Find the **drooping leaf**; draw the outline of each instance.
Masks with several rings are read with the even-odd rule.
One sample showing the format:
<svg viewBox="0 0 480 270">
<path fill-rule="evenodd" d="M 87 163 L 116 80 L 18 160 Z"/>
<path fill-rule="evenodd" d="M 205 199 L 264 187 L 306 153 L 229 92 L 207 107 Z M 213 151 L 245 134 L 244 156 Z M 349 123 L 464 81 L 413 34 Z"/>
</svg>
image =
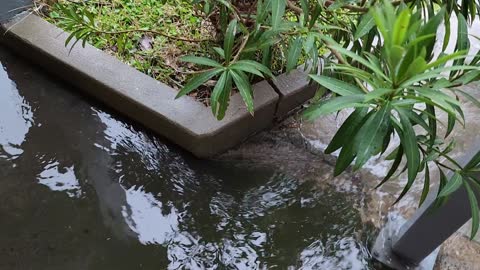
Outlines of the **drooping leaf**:
<svg viewBox="0 0 480 270">
<path fill-rule="evenodd" d="M 225 89 L 226 82 L 229 75 L 229 71 L 228 70 L 224 72 L 223 72 L 216 84 L 212 92 L 211 97 L 211 106 L 212 112 L 216 117 L 219 110 L 219 108 L 223 105 L 220 102 L 219 97 L 220 99 L 221 94 Z"/>
<path fill-rule="evenodd" d="M 477 233 L 479 228 L 479 212 L 480 210 L 478 204 L 477 198 L 468 181 L 463 181 L 464 185 L 466 189 L 471 209 L 472 219 L 471 237 L 469 238 L 473 239 Z"/>
<path fill-rule="evenodd" d="M 446 138 L 450 135 L 453 130 L 455 125 L 456 119 L 454 115 L 448 114 L 447 121 L 447 129 L 445 134 L 445 138 Z"/>
<path fill-rule="evenodd" d="M 371 115 L 369 119 L 365 122 L 358 132 L 354 139 L 357 149 L 357 158 L 355 164 L 354 169 L 358 169 L 362 166 L 374 155 L 380 153 L 382 146 L 383 141 L 385 136 L 386 136 L 390 121 L 390 113 L 391 107 L 389 103 L 388 103 Z"/>
<path fill-rule="evenodd" d="M 363 122 L 368 111 L 367 108 L 358 108 L 349 116 L 338 130 L 327 147 L 324 152 L 328 155 L 344 146 L 347 142 L 351 140 L 350 136 L 354 133 Z"/>
<path fill-rule="evenodd" d="M 263 75 L 259 75 L 258 73 L 267 75 L 268 77 L 273 78 L 274 78 L 274 76 L 270 70 L 265 66 L 264 65 L 252 60 L 241 60 L 231 65 L 232 70 L 233 69 L 237 69 L 264 77 Z"/>
<path fill-rule="evenodd" d="M 213 70 L 204 72 L 197 75 L 190 80 L 179 92 L 175 98 L 178 98 L 187 94 L 194 90 L 216 75 L 223 71 L 221 70 L 223 69 L 215 69 Z"/>
<path fill-rule="evenodd" d="M 251 85 L 247 79 L 245 77 L 247 76 L 242 76 L 242 71 L 232 70 L 231 73 L 233 79 L 246 105 L 247 109 L 253 117 L 254 113 L 254 106 L 253 102 L 252 89 Z"/>
<path fill-rule="evenodd" d="M 416 135 L 408 117 L 404 111 L 404 109 L 397 109 L 401 124 L 400 131 L 397 126 L 397 128 L 400 138 L 405 154 L 407 162 L 408 176 L 407 184 L 402 192 L 399 196 L 396 202 L 397 202 L 406 194 L 413 184 L 418 173 L 419 166 L 420 162 L 420 151 L 418 147 Z"/>
<path fill-rule="evenodd" d="M 468 171 L 469 170 L 473 168 L 478 166 L 480 163 L 480 151 L 478 151 L 467 164 L 468 165 L 465 165 L 464 169 Z"/>
<path fill-rule="evenodd" d="M 378 188 L 388 181 L 394 175 L 402 161 L 404 152 L 403 151 L 403 146 L 402 148 L 401 144 L 396 152 L 392 152 L 392 154 L 395 153 L 395 157 L 394 161 L 391 166 L 387 174 L 381 182 L 375 187 L 376 189 Z"/>
<path fill-rule="evenodd" d="M 424 185 L 422 191 L 422 192 L 419 203 L 419 207 L 423 204 L 429 192 L 430 184 L 430 171 L 427 163 L 425 166 L 425 172 Z"/>
<path fill-rule="evenodd" d="M 450 179 L 442 189 L 439 194 L 438 197 L 444 197 L 448 196 L 460 188 L 462 184 L 463 180 L 463 179 L 459 172 L 454 172 L 453 176 Z"/>
<path fill-rule="evenodd" d="M 219 47 L 213 47 L 213 50 L 223 59 L 225 59 L 225 53 L 223 49 Z"/>
<path fill-rule="evenodd" d="M 305 111 L 304 115 L 307 119 L 312 120 L 322 115 L 324 115 L 338 111 L 342 109 L 348 108 L 359 107 L 364 107 L 366 106 L 360 103 L 364 100 L 364 95 L 351 95 L 347 96 L 337 97 L 312 105 Z"/>
<path fill-rule="evenodd" d="M 353 85 L 340 80 L 336 79 L 335 78 L 322 75 L 309 75 L 314 81 L 333 92 L 338 94 L 342 96 L 355 95 L 363 94 L 362 90 Z"/>
<path fill-rule="evenodd" d="M 368 33 L 369 33 L 371 29 L 375 26 L 375 21 L 371 13 L 370 12 L 365 14 L 364 14 L 361 19 L 360 22 L 357 27 L 355 32 L 354 37 L 355 40 L 360 38 L 364 36 Z"/>
<path fill-rule="evenodd" d="M 185 56 L 180 58 L 180 60 L 184 62 L 188 62 L 200 65 L 208 66 L 213 67 L 222 67 L 222 65 L 216 61 L 205 57 L 189 56 Z"/>
</svg>

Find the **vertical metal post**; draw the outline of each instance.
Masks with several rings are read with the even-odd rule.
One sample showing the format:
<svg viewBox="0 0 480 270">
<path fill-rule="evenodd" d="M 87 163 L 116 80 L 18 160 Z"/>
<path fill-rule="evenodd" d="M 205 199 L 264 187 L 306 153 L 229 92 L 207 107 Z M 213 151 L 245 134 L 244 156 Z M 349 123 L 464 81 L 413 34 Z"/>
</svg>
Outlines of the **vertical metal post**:
<svg viewBox="0 0 480 270">
<path fill-rule="evenodd" d="M 408 221 L 404 222 L 399 229 L 397 229 L 400 222 L 390 220 L 380 233 L 372 250 L 373 255 L 377 260 L 390 267 L 398 270 L 409 269 L 432 269 L 436 258 L 425 259 L 431 254 L 446 240 L 472 218 L 470 205 L 465 188 L 463 186 L 455 192 L 451 194 L 446 202 L 440 207 L 434 206 L 436 192 L 432 191 L 423 206 L 417 210 L 413 217 Z M 464 155 L 464 159 L 459 161 L 460 164 L 466 164 Z M 467 155 L 470 159 L 472 155 Z"/>
</svg>

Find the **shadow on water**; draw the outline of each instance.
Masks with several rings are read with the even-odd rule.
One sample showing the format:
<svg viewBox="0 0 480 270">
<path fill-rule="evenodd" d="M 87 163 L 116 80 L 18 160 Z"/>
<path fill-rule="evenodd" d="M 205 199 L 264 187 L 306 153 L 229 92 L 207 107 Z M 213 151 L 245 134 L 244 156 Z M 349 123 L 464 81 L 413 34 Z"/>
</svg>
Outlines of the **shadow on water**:
<svg viewBox="0 0 480 270">
<path fill-rule="evenodd" d="M 353 206 L 355 199 L 327 188 L 319 188 L 308 181 L 300 181 L 284 173 L 277 172 L 267 166 L 256 168 L 230 161 L 200 161 L 102 109 L 82 97 L 68 91 L 61 85 L 0 47 L 0 60 L 4 68 L 0 72 L 0 269 L 268 269 L 371 269 L 370 256 L 365 246 L 368 232 Z"/>
</svg>

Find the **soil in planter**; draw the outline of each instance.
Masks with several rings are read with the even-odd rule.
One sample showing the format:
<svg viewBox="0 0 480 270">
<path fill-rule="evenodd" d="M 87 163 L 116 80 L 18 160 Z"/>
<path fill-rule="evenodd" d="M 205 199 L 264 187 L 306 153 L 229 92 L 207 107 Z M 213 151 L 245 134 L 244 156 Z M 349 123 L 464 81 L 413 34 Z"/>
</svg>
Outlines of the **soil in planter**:
<svg viewBox="0 0 480 270">
<path fill-rule="evenodd" d="M 216 26 L 218 19 L 214 16 L 207 17 L 195 8 L 191 1 L 181 0 L 168 0 L 164 1 L 150 0 L 94 0 L 90 1 L 78 0 L 35 0 L 35 10 L 41 17 L 62 28 L 62 21 L 65 15 L 56 5 L 57 3 L 77 9 L 85 9 L 89 12 L 95 14 L 95 22 L 98 28 L 105 32 L 114 32 L 137 29 L 147 29 L 161 32 L 166 35 L 162 35 L 140 31 L 136 31 L 115 35 L 100 33 L 91 36 L 86 40 L 94 46 L 117 58 L 123 62 L 177 90 L 181 89 L 186 82 L 199 71 L 199 67 L 193 64 L 180 61 L 180 56 L 191 55 L 210 57 L 215 55 L 212 48 L 216 46 L 223 47 L 217 40 L 217 32 Z M 190 95 L 208 106 L 211 91 L 215 85 L 215 81 L 211 80 Z M 249 10 L 250 4 L 246 1 L 240 1 L 238 8 L 242 10 Z M 260 81 L 257 77 L 253 82 Z"/>
</svg>

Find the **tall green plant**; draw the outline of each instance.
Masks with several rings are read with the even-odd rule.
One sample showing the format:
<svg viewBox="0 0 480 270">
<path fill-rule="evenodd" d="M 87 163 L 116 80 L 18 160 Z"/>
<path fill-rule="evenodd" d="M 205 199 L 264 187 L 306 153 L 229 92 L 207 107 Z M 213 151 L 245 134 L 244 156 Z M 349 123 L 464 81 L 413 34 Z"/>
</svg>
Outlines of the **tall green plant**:
<svg viewBox="0 0 480 270">
<path fill-rule="evenodd" d="M 438 58 L 433 57 L 436 32 L 443 20 L 446 10 L 441 9 L 425 21 L 420 10 L 415 12 L 404 4 L 396 8 L 387 1 L 383 5 L 372 8 L 360 24 L 365 25 L 373 22 L 381 37 L 373 47 L 371 52 L 366 51 L 355 53 L 326 38 L 330 48 L 341 55 L 342 63 L 332 64 L 329 68 L 352 79 L 353 84 L 322 75 L 310 75 L 313 80 L 334 93 L 334 97 L 313 105 L 305 112 L 305 116 L 310 119 L 349 108 L 353 109 L 353 113 L 344 122 L 326 149 L 326 154 L 341 149 L 335 168 L 335 175 L 342 173 L 353 163 L 353 169 L 359 169 L 373 156 L 384 154 L 391 142 L 391 138 L 398 137 L 400 142 L 398 147 L 387 156 L 394 161 L 387 175 L 378 185 L 382 185 L 393 177 L 406 171 L 408 181 L 398 198 L 397 202 L 408 192 L 416 180 L 419 173 L 424 172 L 423 190 L 420 200 L 422 205 L 430 189 L 430 165 L 436 166 L 441 173 L 440 188 L 436 198 L 442 200 L 463 185 L 467 190 L 472 209 L 473 224 L 472 237 L 476 234 L 478 227 L 478 205 L 474 190 L 480 188 L 480 181 L 473 176 L 478 169 L 480 153 L 464 168 L 449 155 L 453 148 L 453 142 L 446 141 L 457 123 L 464 125 L 465 121 L 459 94 L 479 104 L 471 95 L 455 88 L 480 77 L 480 66 L 464 63 L 469 45 L 466 20 L 459 14 L 456 52 L 449 54 L 441 53 Z M 446 134 L 439 134 L 440 111 L 447 115 Z M 451 171 L 452 175 L 447 181 L 444 171 Z M 450 65 L 446 65 L 450 61 L 454 62 Z M 406 164 L 402 168 L 403 160 Z"/>
</svg>

